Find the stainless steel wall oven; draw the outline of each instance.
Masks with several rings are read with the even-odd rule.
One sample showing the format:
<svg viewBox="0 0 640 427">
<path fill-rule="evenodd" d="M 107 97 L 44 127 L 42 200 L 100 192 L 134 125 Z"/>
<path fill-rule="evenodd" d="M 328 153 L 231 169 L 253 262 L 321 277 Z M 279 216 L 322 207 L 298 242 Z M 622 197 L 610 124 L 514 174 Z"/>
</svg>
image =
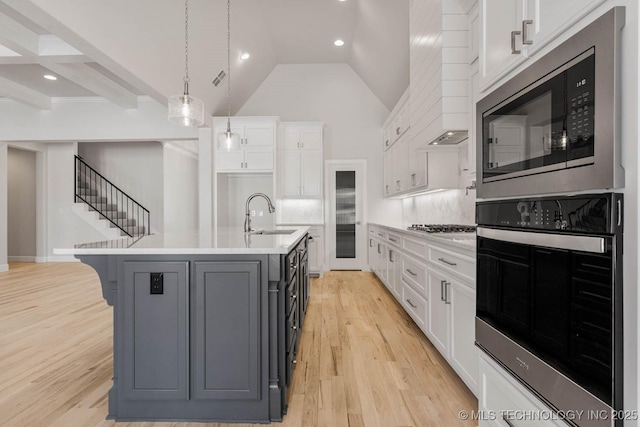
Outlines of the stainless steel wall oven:
<svg viewBox="0 0 640 427">
<path fill-rule="evenodd" d="M 548 404 L 557 410 L 613 411 L 622 409 L 622 272 L 621 265 L 623 197 L 620 193 L 597 194 L 478 202 L 477 207 L 477 277 L 476 344 Z M 613 425 L 611 421 L 584 418 L 579 424 L 589 426 Z"/>
<path fill-rule="evenodd" d="M 617 122 L 619 115 L 619 44 L 620 30 L 624 24 L 624 7 L 615 7 L 477 103 L 477 140 L 481 145 L 477 155 L 478 197 L 484 198 L 541 194 L 617 188 L 623 186 L 623 170 L 620 165 L 620 147 Z"/>
</svg>

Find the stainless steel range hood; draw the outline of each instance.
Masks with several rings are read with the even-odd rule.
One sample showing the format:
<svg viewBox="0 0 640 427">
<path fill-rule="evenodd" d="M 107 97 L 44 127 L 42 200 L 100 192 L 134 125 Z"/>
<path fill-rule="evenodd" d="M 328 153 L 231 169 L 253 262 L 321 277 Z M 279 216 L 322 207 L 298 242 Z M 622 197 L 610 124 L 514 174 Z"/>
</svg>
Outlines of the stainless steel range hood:
<svg viewBox="0 0 640 427">
<path fill-rule="evenodd" d="M 430 145 L 455 145 L 467 139 L 468 139 L 468 130 L 451 130 L 447 131 L 433 141 L 428 144 Z"/>
</svg>

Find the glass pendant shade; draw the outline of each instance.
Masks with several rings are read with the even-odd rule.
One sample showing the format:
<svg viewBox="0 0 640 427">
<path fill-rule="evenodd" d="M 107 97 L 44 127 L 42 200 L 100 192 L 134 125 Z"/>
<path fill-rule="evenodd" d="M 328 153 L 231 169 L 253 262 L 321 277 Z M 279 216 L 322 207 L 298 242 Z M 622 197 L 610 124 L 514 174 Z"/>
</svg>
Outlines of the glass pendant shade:
<svg viewBox="0 0 640 427">
<path fill-rule="evenodd" d="M 217 135 L 218 149 L 226 151 L 234 151 L 240 149 L 240 139 L 237 133 L 233 133 L 229 128 L 225 132 L 221 132 Z"/>
<path fill-rule="evenodd" d="M 193 97 L 187 93 L 182 95 L 175 95 L 170 97 L 168 103 L 168 120 L 172 123 L 182 126 L 201 126 L 204 122 L 204 107 L 203 102 L 199 98 Z"/>
</svg>

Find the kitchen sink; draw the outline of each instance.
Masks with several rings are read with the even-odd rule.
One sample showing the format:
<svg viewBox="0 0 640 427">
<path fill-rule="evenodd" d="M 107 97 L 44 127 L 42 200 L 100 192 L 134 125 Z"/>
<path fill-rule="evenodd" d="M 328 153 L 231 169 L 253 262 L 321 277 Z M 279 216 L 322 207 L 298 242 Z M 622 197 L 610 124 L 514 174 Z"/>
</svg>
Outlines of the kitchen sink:
<svg viewBox="0 0 640 427">
<path fill-rule="evenodd" d="M 279 230 L 252 230 L 249 234 L 274 235 L 290 235 L 292 234 L 297 230 L 293 229 L 281 229 Z"/>
</svg>

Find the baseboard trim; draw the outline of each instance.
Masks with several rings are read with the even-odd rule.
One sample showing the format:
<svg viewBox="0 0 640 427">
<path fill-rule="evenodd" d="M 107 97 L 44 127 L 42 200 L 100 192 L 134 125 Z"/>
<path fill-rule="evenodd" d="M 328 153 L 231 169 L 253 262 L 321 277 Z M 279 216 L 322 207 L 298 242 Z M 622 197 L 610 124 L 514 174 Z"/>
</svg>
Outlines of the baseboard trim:
<svg viewBox="0 0 640 427">
<path fill-rule="evenodd" d="M 47 261 L 47 257 L 35 257 L 35 263 L 46 263 Z"/>
<path fill-rule="evenodd" d="M 31 256 L 8 256 L 7 259 L 8 262 L 31 262 L 31 263 L 35 262 L 36 258 L 37 257 Z"/>
<path fill-rule="evenodd" d="M 0 272 L 5 272 L 9 270 L 9 268 L 8 264 L 0 264 Z"/>
<path fill-rule="evenodd" d="M 79 262 L 78 258 L 77 260 L 73 255 L 51 255 L 47 257 L 47 262 Z"/>
</svg>

